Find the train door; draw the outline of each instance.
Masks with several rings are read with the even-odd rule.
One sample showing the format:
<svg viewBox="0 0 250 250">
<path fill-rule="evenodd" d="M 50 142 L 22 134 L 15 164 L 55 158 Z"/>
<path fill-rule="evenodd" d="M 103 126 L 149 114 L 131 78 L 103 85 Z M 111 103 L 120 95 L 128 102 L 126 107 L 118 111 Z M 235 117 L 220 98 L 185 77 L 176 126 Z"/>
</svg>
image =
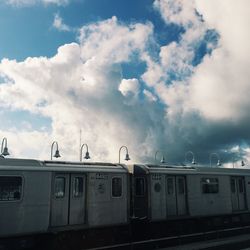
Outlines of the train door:
<svg viewBox="0 0 250 250">
<path fill-rule="evenodd" d="M 246 208 L 245 190 L 245 186 L 244 177 L 231 177 L 231 194 L 232 206 L 232 210 L 235 211 L 245 210 Z"/>
<path fill-rule="evenodd" d="M 177 207 L 177 211 L 178 215 L 183 215 L 187 214 L 186 191 L 186 184 L 185 177 L 181 176 L 177 176 L 176 179 L 176 191 Z"/>
<path fill-rule="evenodd" d="M 68 174 L 55 174 L 53 178 L 52 186 L 51 209 L 51 226 L 64 226 L 68 224 L 68 218 L 69 198 L 69 187 L 70 175 Z"/>
<path fill-rule="evenodd" d="M 70 197 L 69 216 L 69 224 L 72 225 L 79 224 L 83 224 L 85 221 L 85 176 L 83 175 L 75 174 L 71 174 L 71 192 Z"/>
<path fill-rule="evenodd" d="M 143 219 L 143 218 L 147 218 L 148 212 L 148 201 L 147 196 L 148 198 L 147 191 L 147 186 L 146 181 L 147 183 L 146 175 L 142 175 L 144 176 L 139 176 L 134 178 L 134 196 L 133 194 L 134 200 L 134 215 L 135 217 Z"/>
<path fill-rule="evenodd" d="M 53 177 L 52 189 L 51 206 L 51 226 L 62 226 L 79 224 L 83 224 L 85 221 L 85 176 L 80 174 L 55 173 Z"/>
<path fill-rule="evenodd" d="M 167 190 L 166 191 L 167 199 L 166 197 L 167 210 L 167 214 L 168 216 L 172 216 L 177 215 L 177 211 L 176 196 L 176 191 L 175 176 L 169 176 L 168 178 L 167 176 L 166 186 Z"/>
<path fill-rule="evenodd" d="M 184 176 L 167 176 L 166 183 L 166 192 L 167 198 L 166 196 L 167 210 L 167 215 L 170 216 L 184 215 L 187 214 L 186 189 L 186 180 Z"/>
</svg>

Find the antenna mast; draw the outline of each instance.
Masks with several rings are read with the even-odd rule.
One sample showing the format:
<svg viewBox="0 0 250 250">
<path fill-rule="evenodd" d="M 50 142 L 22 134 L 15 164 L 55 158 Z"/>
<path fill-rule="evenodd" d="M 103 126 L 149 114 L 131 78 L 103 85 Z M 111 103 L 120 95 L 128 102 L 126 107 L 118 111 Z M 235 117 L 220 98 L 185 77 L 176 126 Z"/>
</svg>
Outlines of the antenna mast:
<svg viewBox="0 0 250 250">
<path fill-rule="evenodd" d="M 81 148 L 81 142 L 82 130 L 80 128 L 80 132 L 79 145 L 80 143 L 79 148 L 80 150 Z"/>
</svg>

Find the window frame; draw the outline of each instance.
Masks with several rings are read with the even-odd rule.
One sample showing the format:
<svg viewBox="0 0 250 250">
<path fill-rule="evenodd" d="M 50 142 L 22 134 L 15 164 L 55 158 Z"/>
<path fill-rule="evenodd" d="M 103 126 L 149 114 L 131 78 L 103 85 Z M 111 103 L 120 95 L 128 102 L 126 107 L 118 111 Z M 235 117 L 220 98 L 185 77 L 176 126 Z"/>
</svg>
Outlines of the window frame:
<svg viewBox="0 0 250 250">
<path fill-rule="evenodd" d="M 65 176 L 63 176 L 57 175 L 56 177 L 55 175 L 54 182 L 54 190 L 53 197 L 56 199 L 63 199 L 65 198 L 66 190 L 66 180 Z M 60 179 L 58 178 L 64 179 L 64 191 L 63 196 L 57 196 L 56 193 L 56 179 Z"/>
<path fill-rule="evenodd" d="M 72 191 L 72 198 L 75 199 L 79 199 L 83 197 L 84 197 L 85 185 L 85 178 L 82 176 L 75 176 L 73 177 L 73 181 L 72 186 L 73 184 Z M 75 183 L 76 179 L 78 179 L 81 178 L 83 182 L 82 183 L 82 190 L 81 195 L 77 195 L 76 197 L 75 193 L 75 186 L 76 188 Z"/>
<path fill-rule="evenodd" d="M 201 177 L 200 181 L 201 185 L 201 193 L 204 194 L 210 194 L 215 195 L 220 193 L 219 186 L 219 178 L 217 177 Z M 204 187 L 204 186 L 206 185 L 208 187 L 206 193 Z M 216 187 L 215 191 L 213 191 L 213 188 Z M 209 179 L 209 183 L 208 181 Z"/>
<path fill-rule="evenodd" d="M 171 196 L 176 196 L 176 178 L 173 176 L 167 176 L 166 179 L 166 188 L 167 186 L 166 191 L 166 195 Z M 172 191 L 170 194 L 169 189 L 169 183 L 172 183 Z M 169 178 L 171 181 L 172 182 L 169 182 Z"/>
<path fill-rule="evenodd" d="M 113 176 L 111 179 L 111 197 L 114 198 L 122 198 L 123 196 L 123 177 L 121 176 Z M 113 179 L 120 179 L 121 181 L 121 195 L 119 196 L 114 196 L 113 193 Z"/>
<path fill-rule="evenodd" d="M 154 193 L 161 193 L 162 189 L 162 184 L 158 181 L 154 183 L 154 188 L 153 186 Z"/>
<path fill-rule="evenodd" d="M 21 188 L 20 193 L 21 191 L 20 197 L 19 199 L 13 200 L 1 200 L 0 198 L 0 203 L 5 203 L 3 202 L 11 203 L 15 202 L 14 203 L 22 202 L 23 200 L 24 195 L 24 191 L 25 179 L 23 175 L 0 175 L 0 177 L 16 177 L 21 178 Z"/>
<path fill-rule="evenodd" d="M 230 187 L 231 191 L 230 189 L 231 193 L 232 194 L 236 194 L 237 192 L 237 185 L 236 187 L 237 183 L 236 178 L 230 178 Z"/>
<path fill-rule="evenodd" d="M 135 177 L 135 178 L 134 182 L 135 180 L 134 187 L 135 185 L 134 195 L 137 197 L 145 197 L 146 195 L 146 178 L 144 177 Z M 142 179 L 143 181 L 143 194 L 137 194 L 137 191 L 136 193 L 137 189 L 136 180 L 139 180 L 137 179 Z"/>
<path fill-rule="evenodd" d="M 178 176 L 176 177 L 177 183 L 176 182 L 177 188 L 177 192 L 176 190 L 177 195 L 186 195 L 186 185 L 185 178 L 181 176 Z M 182 185 L 180 187 L 180 180 L 181 182 Z"/>
<path fill-rule="evenodd" d="M 238 178 L 237 184 L 238 186 L 238 193 L 241 194 L 245 194 L 246 190 L 245 192 L 245 183 L 244 178 L 240 178 L 242 177 Z"/>
</svg>

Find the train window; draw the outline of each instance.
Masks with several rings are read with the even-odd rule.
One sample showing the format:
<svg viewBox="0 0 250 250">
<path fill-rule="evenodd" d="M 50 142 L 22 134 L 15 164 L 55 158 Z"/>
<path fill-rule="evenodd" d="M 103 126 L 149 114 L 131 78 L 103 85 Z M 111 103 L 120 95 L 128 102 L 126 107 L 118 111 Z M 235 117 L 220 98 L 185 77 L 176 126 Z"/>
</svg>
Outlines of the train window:
<svg viewBox="0 0 250 250">
<path fill-rule="evenodd" d="M 167 194 L 169 195 L 173 195 L 174 193 L 174 179 L 172 178 L 167 178 Z"/>
<path fill-rule="evenodd" d="M 236 188 L 235 183 L 236 185 L 235 180 L 236 179 L 231 179 L 231 192 L 234 193 L 236 192 Z"/>
<path fill-rule="evenodd" d="M 243 179 L 238 179 L 239 193 L 244 193 L 244 186 Z"/>
<path fill-rule="evenodd" d="M 201 179 L 202 187 L 202 192 L 205 193 L 218 193 L 219 191 L 219 182 L 217 178 L 203 178 Z"/>
<path fill-rule="evenodd" d="M 73 189 L 73 197 L 78 198 L 83 196 L 83 190 L 84 184 L 83 177 L 76 177 L 74 178 Z"/>
<path fill-rule="evenodd" d="M 155 192 L 160 192 L 161 190 L 161 184 L 157 182 L 156 184 L 155 182 L 154 188 Z"/>
<path fill-rule="evenodd" d="M 178 194 L 184 194 L 185 192 L 185 185 L 184 178 L 178 178 Z"/>
<path fill-rule="evenodd" d="M 135 195 L 138 196 L 144 196 L 145 194 L 145 179 L 141 177 L 139 178 L 135 178 Z"/>
<path fill-rule="evenodd" d="M 21 199 L 22 187 L 22 177 L 6 176 L 0 176 L 0 201 L 16 201 Z"/>
<path fill-rule="evenodd" d="M 122 195 L 122 178 L 118 177 L 114 177 L 113 179 L 112 177 L 112 197 L 121 197 Z"/>
<path fill-rule="evenodd" d="M 58 198 L 63 198 L 65 194 L 65 178 L 63 177 L 56 177 L 55 180 L 55 197 Z"/>
</svg>

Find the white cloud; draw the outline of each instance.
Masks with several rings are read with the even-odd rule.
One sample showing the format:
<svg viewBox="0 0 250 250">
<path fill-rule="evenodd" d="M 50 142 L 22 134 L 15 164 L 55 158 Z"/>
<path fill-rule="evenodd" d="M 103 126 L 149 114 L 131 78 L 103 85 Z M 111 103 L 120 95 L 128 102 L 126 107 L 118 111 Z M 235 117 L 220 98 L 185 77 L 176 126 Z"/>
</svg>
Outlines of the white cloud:
<svg viewBox="0 0 250 250">
<path fill-rule="evenodd" d="M 41 0 L 46 4 L 53 4 L 60 5 L 64 5 L 68 4 L 71 0 Z"/>
<path fill-rule="evenodd" d="M 249 131 L 246 127 L 250 119 L 249 111 L 250 103 L 248 96 L 250 90 L 248 66 L 250 62 L 249 56 L 250 48 L 249 42 L 250 35 L 248 24 L 250 20 L 250 3 L 244 0 L 236 2 L 232 1 L 194 1 L 156 0 L 153 5 L 161 13 L 162 17 L 167 24 L 173 23 L 183 27 L 184 31 L 179 40 L 161 47 L 158 60 L 154 59 L 145 53 L 144 58 L 147 64 L 147 71 L 142 75 L 142 79 L 151 87 L 166 107 L 166 117 L 169 126 L 168 131 L 174 131 L 175 143 L 181 148 L 180 144 L 175 140 L 180 138 L 183 145 L 201 150 L 201 145 L 208 153 L 214 147 L 218 150 L 229 147 L 240 141 L 249 141 Z M 205 36 L 208 29 L 215 29 L 219 36 L 218 44 L 211 42 L 207 43 L 208 48 L 213 50 L 211 55 L 207 54 L 198 65 L 194 65 L 195 50 Z"/>
<path fill-rule="evenodd" d="M 0 75 L 3 80 L 0 85 L 0 106 L 18 110 L 28 110 L 51 118 L 52 133 L 30 131 L 28 124 L 26 130 L 19 131 L 15 127 L 0 133 L 8 136 L 13 143 L 18 134 L 20 143 L 15 145 L 17 156 L 24 154 L 22 150 L 24 139 L 31 142 L 26 145 L 27 149 L 35 148 L 33 155 L 42 158 L 46 156 L 52 141 L 57 140 L 65 159 L 78 160 L 79 144 L 79 129 L 82 128 L 82 142 L 88 143 L 93 160 L 108 160 L 117 161 L 119 147 L 124 144 L 128 146 L 133 160 L 149 159 L 154 157 L 155 150 L 165 148 L 170 157 L 184 155 L 185 150 L 204 150 L 203 154 L 224 148 L 229 148 L 228 154 L 235 154 L 229 150 L 243 141 L 248 141 L 250 132 L 248 127 L 250 102 L 248 96 L 250 90 L 248 66 L 250 62 L 248 57 L 250 50 L 248 42 L 250 37 L 248 26 L 250 15 L 250 7 L 248 1 L 241 0 L 236 2 L 225 0 L 219 2 L 211 0 L 195 1 L 156 0 L 154 6 L 159 11 L 167 24 L 172 23 L 183 26 L 185 31 L 180 35 L 179 40 L 160 47 L 158 57 L 153 57 L 147 46 L 153 35 L 153 25 L 149 23 L 140 23 L 124 24 L 119 22 L 116 17 L 84 26 L 79 31 L 79 44 L 74 43 L 61 46 L 55 56 L 51 57 L 28 58 L 21 62 L 5 59 L 0 62 Z M 216 29 L 220 37 L 217 48 L 213 42 L 208 45 L 213 51 L 205 56 L 197 65 L 193 64 L 197 46 L 203 41 L 208 29 Z M 130 63 L 136 55 L 138 61 L 146 63 L 147 70 L 140 77 L 124 79 L 122 68 L 123 62 Z M 37 143 L 43 149 L 42 153 L 32 145 L 36 141 L 31 139 L 35 134 Z M 63 24 L 62 20 L 58 24 L 58 28 Z M 241 152 L 237 160 L 245 153 Z"/>
<path fill-rule="evenodd" d="M 137 96 L 139 94 L 140 88 L 139 82 L 138 79 L 132 78 L 134 79 L 122 79 L 120 86 L 119 84 L 119 89 L 121 93 L 125 96 L 127 96 L 131 94 L 134 96 Z"/>
<path fill-rule="evenodd" d="M 194 0 L 184 1 L 186 0 L 155 0 L 154 3 L 154 7 L 161 13 L 162 17 L 166 23 L 173 23 L 186 27 L 191 26 L 189 25 L 194 26 L 194 24 L 198 23 L 197 16 L 195 12 L 194 4 Z"/>
<path fill-rule="evenodd" d="M 192 93 L 190 105 L 201 112 L 206 118 L 219 120 L 223 119 L 232 120 L 236 122 L 242 119 L 250 118 L 248 110 L 250 106 L 250 102 L 248 94 L 250 91 L 250 86 L 249 82 L 250 74 L 248 67 L 250 63 L 249 55 L 250 51 L 250 46 L 248 42 L 250 38 L 250 33 L 248 25 L 250 21 L 250 2 L 242 0 L 237 2 L 231 1 L 220 1 L 220 3 L 213 1 L 203 1 L 202 4 L 197 1 L 198 10 L 203 14 L 203 17 L 208 24 L 216 29 L 220 35 L 220 46 L 213 52 L 211 56 L 206 58 L 202 64 L 196 69 L 190 83 L 190 89 Z"/>
<path fill-rule="evenodd" d="M 135 23 L 128 25 L 120 25 L 115 16 L 111 18 L 101 22 L 95 23 L 82 27 L 80 31 L 80 36 L 79 38 L 82 43 L 82 51 L 81 55 L 83 62 L 91 59 L 95 60 L 97 54 L 99 58 L 105 60 L 100 63 L 118 63 L 122 61 L 129 61 L 131 55 L 131 51 L 143 51 L 152 32 L 153 27 L 151 23 L 143 24 L 139 23 Z"/>
<path fill-rule="evenodd" d="M 143 93 L 147 99 L 148 100 L 151 102 L 156 102 L 157 101 L 157 97 L 151 92 L 145 89 L 144 88 Z"/>
<path fill-rule="evenodd" d="M 79 160 L 79 130 L 82 129 L 82 142 L 88 143 L 92 160 L 108 160 L 117 161 L 119 147 L 124 144 L 128 146 L 131 156 L 134 161 L 140 157 L 135 154 L 139 147 L 147 150 L 148 146 L 145 140 L 154 123 L 153 117 L 155 113 L 151 107 L 148 113 L 149 101 L 142 104 L 133 103 L 133 108 L 128 104 L 126 96 L 128 92 L 138 95 L 140 90 L 138 79 L 122 79 L 122 75 L 120 63 L 130 61 L 134 53 L 142 53 L 149 37 L 151 36 L 152 28 L 151 24 L 136 24 L 126 25 L 119 23 L 114 16 L 112 19 L 82 27 L 80 39 L 81 45 L 74 43 L 61 46 L 55 56 L 50 58 L 43 57 L 35 58 L 28 58 L 21 62 L 7 59 L 3 59 L 0 64 L 0 74 L 5 76 L 5 82 L 0 85 L 0 106 L 9 107 L 15 110 L 27 110 L 33 113 L 37 113 L 52 118 L 52 130 L 51 134 L 41 131 L 29 131 L 30 127 L 23 131 L 16 132 L 18 128 L 11 128 L 7 131 L 1 131 L 1 134 L 9 138 L 12 145 L 13 155 L 19 156 L 33 148 L 32 157 L 44 158 L 50 150 L 51 141 L 57 140 L 62 153 L 63 159 Z M 19 134 L 19 143 L 14 143 L 14 137 Z M 142 124 L 149 124 L 145 129 L 141 130 Z M 30 141 L 24 145 L 23 140 Z M 31 139 L 34 135 L 37 139 Z M 39 146 L 44 150 L 38 150 Z M 32 144 L 37 143 L 35 148 Z M 120 91 L 124 93 L 124 97 Z"/>
<path fill-rule="evenodd" d="M 135 105 L 136 101 L 137 103 L 139 99 L 140 88 L 140 84 L 138 80 L 139 79 L 132 78 L 134 79 L 122 79 L 122 80 L 118 88 L 119 90 L 125 98 L 124 103 L 128 105 Z"/>
<path fill-rule="evenodd" d="M 250 105 L 248 94 L 250 90 L 248 65 L 250 64 L 249 54 L 250 52 L 250 46 L 248 42 L 250 37 L 248 26 L 250 19 L 250 2 L 243 0 L 237 2 L 231 1 L 202 1 L 166 0 L 155 0 L 154 5 L 160 12 L 164 20 L 168 23 L 174 23 L 178 25 L 182 25 L 186 30 L 178 43 L 174 42 L 168 45 L 161 47 L 160 54 L 160 63 L 155 63 L 154 67 L 150 66 L 154 63 L 149 61 L 148 71 L 144 74 L 143 79 L 151 86 L 152 84 L 149 78 L 150 74 L 153 74 L 155 68 L 159 68 L 158 72 L 163 72 L 155 80 L 156 89 L 161 89 L 158 93 L 166 104 L 169 106 L 169 111 L 174 111 L 179 112 L 180 110 L 176 108 L 176 99 L 185 112 L 198 112 L 207 119 L 218 120 L 233 120 L 236 122 L 242 119 L 250 118 L 248 112 L 248 108 Z M 218 47 L 212 51 L 212 55 L 207 55 L 201 63 L 196 67 L 191 64 L 194 57 L 194 50 L 196 45 L 204 36 L 207 29 L 215 29 L 218 33 L 220 37 Z M 169 71 L 174 72 L 177 77 L 180 76 L 182 81 L 176 82 L 175 80 L 170 86 L 162 84 L 162 80 L 168 81 Z M 195 13 L 199 12 L 200 16 Z M 201 15 L 204 20 L 202 22 Z M 160 83 L 160 87 L 156 86 Z"/>
<path fill-rule="evenodd" d="M 171 24 L 182 26 L 184 30 L 180 37 L 179 41 L 174 41 L 169 44 L 160 47 L 159 60 L 155 60 L 146 53 L 145 52 L 144 59 L 147 64 L 147 71 L 142 75 L 142 79 L 151 87 L 163 82 L 168 83 L 172 81 L 173 74 L 176 78 L 175 80 L 181 81 L 181 80 L 185 81 L 189 78 L 193 71 L 193 67 L 192 63 L 194 59 L 196 46 L 203 40 L 207 30 L 207 25 L 202 21 L 201 17 L 197 14 L 195 2 L 193 0 L 189 1 L 179 0 L 155 0 L 154 5 L 155 9 L 160 12 L 163 19 L 168 25 Z"/>
<path fill-rule="evenodd" d="M 53 27 L 59 30 L 60 31 L 69 31 L 71 30 L 69 26 L 63 23 L 63 21 L 60 15 L 58 14 L 59 13 L 55 14 L 53 23 Z"/>
</svg>

